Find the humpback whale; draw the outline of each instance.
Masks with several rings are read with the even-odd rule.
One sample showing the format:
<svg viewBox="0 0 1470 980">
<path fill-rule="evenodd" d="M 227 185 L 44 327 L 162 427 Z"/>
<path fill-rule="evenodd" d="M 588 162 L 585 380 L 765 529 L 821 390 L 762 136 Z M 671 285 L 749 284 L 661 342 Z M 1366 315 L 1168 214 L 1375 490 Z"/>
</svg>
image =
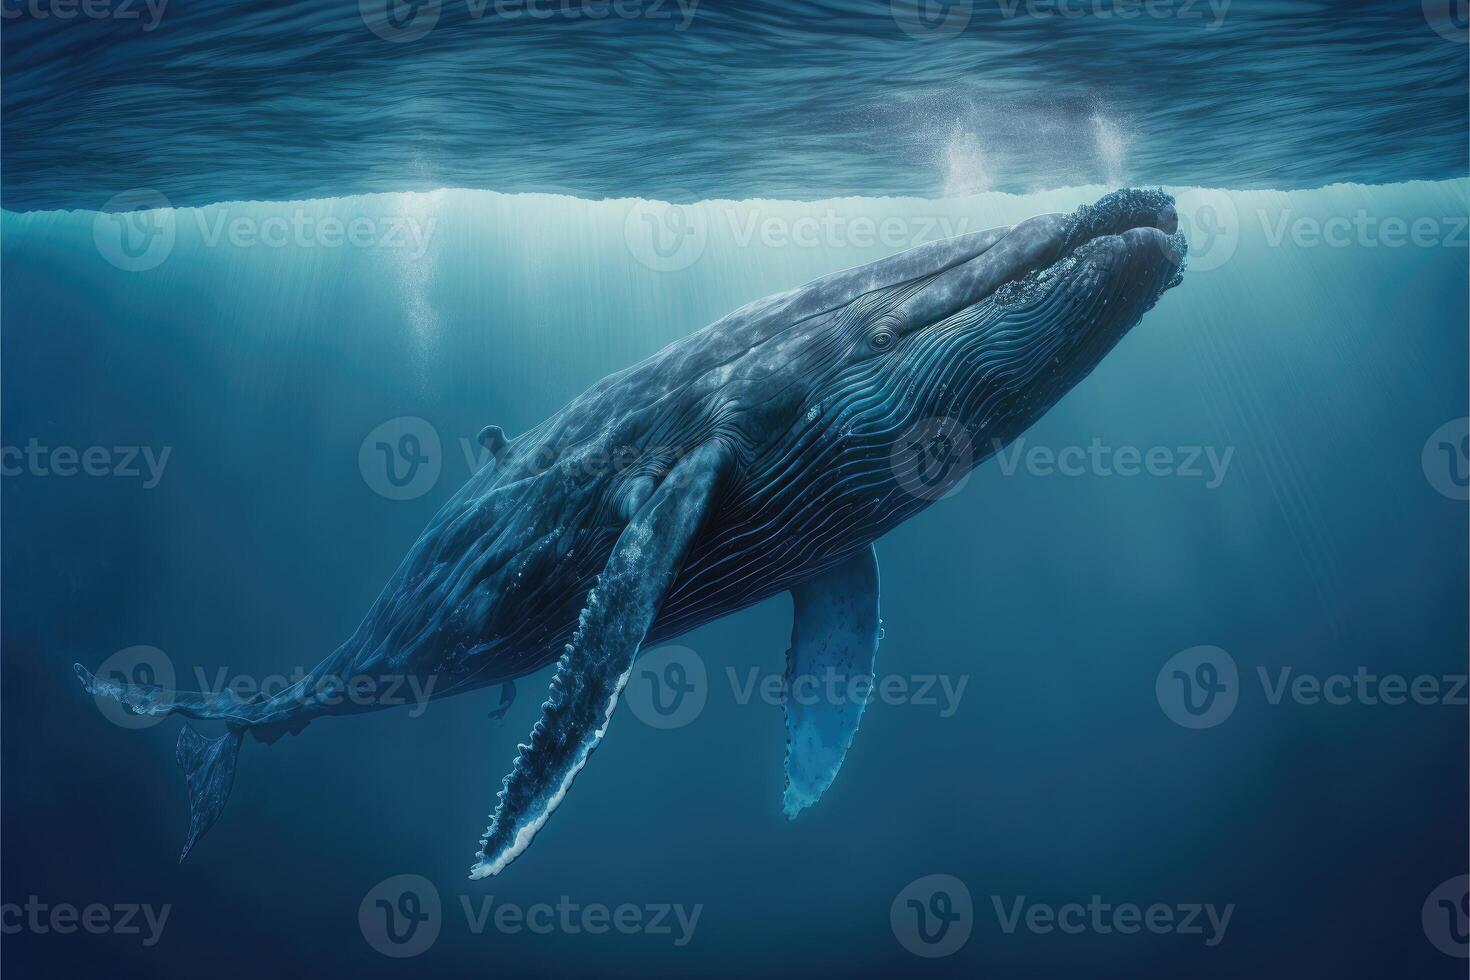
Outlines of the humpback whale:
<svg viewBox="0 0 1470 980">
<path fill-rule="evenodd" d="M 513 439 L 493 425 L 480 434 L 492 457 L 443 505 L 400 563 L 352 636 L 295 685 L 270 695 L 176 691 L 100 678 L 74 665 L 87 693 L 115 699 L 135 713 L 224 721 L 225 733 L 209 739 L 185 724 L 175 752 L 186 778 L 191 820 L 180 861 L 218 819 L 230 791 L 243 736 L 269 743 L 323 715 L 378 710 L 373 698 L 342 698 L 344 678 L 416 677 L 435 699 L 503 683 L 556 664 L 542 713 L 504 779 L 470 877 L 496 875 L 526 849 L 604 737 L 639 650 L 787 590 L 795 601 L 785 689 L 808 677 L 871 678 L 880 637 L 877 539 L 942 495 L 895 463 L 913 432 L 939 432 L 947 447 L 923 447 L 919 467 L 971 467 L 1018 436 L 1085 377 L 1181 276 L 1187 251 L 1171 198 L 1164 191 L 1129 189 L 1078 209 L 920 246 L 749 304 L 598 383 L 537 426 Z M 796 703 L 787 698 L 784 810 L 791 817 L 818 799 L 836 775 L 861 720 L 861 704 Z M 949 452 L 962 437 L 974 452 Z"/>
</svg>

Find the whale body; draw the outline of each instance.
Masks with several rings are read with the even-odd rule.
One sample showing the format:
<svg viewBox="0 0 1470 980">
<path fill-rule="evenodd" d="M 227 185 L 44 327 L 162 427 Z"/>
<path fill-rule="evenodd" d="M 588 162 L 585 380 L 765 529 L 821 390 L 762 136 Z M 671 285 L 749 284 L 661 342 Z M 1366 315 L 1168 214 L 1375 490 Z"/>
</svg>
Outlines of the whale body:
<svg viewBox="0 0 1470 980">
<path fill-rule="evenodd" d="M 1123 190 L 1079 210 L 932 243 L 750 303 L 589 389 L 535 428 L 512 439 L 491 425 L 480 436 L 492 458 L 434 515 L 350 638 L 293 687 L 270 696 L 178 691 L 93 677 L 81 664 L 75 668 L 89 694 L 114 698 L 136 713 L 223 720 L 226 734 L 207 739 L 185 724 L 176 751 L 188 784 L 191 821 L 181 860 L 217 820 L 228 798 L 244 733 L 269 743 L 320 716 L 380 709 L 373 697 L 342 697 L 351 678 L 414 678 L 436 698 L 503 683 L 557 664 L 540 719 L 510 766 L 470 877 L 495 875 L 522 852 L 559 803 L 603 736 L 639 650 L 787 590 L 794 596 L 794 621 L 785 690 L 806 678 L 871 678 L 880 636 L 876 539 L 941 496 L 963 473 L 1015 438 L 1085 377 L 1181 276 L 1186 251 L 1170 196 L 1158 190 Z M 792 817 L 819 798 L 836 774 L 861 720 L 861 704 L 798 704 L 787 698 L 786 814 Z"/>
</svg>

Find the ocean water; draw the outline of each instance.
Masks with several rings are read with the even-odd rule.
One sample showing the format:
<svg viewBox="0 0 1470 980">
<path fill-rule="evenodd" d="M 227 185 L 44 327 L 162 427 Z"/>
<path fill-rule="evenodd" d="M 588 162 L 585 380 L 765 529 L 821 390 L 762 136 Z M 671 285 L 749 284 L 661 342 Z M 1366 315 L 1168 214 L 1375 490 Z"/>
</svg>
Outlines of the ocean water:
<svg viewBox="0 0 1470 980">
<path fill-rule="evenodd" d="M 1269 963 L 1268 975 L 1453 976 L 1464 967 L 1426 939 L 1422 903 L 1465 865 L 1465 709 L 1446 702 L 1394 705 L 1271 697 L 1284 677 L 1463 675 L 1466 646 L 1465 475 L 1433 435 L 1466 406 L 1466 180 L 1289 192 L 1176 190 L 1182 213 L 1230 234 L 1195 234 L 1194 269 L 1088 379 L 1025 436 L 1026 455 L 992 458 L 957 492 L 879 542 L 886 630 L 878 670 L 908 693 L 874 701 L 835 786 L 794 823 L 782 818 L 782 710 L 748 686 L 783 669 L 791 604 L 775 599 L 679 639 L 705 669 L 703 709 L 668 730 L 627 709 L 532 848 L 501 877 L 472 884 L 465 876 L 501 777 L 538 711 L 546 674 L 525 679 L 501 720 L 497 690 L 315 725 L 270 747 L 247 742 L 225 817 L 184 865 L 174 863 L 187 818 L 173 750 L 178 721 L 125 731 L 80 692 L 69 669 L 144 644 L 181 679 L 268 679 L 311 666 L 348 634 L 426 520 L 470 472 L 464 447 L 487 422 L 522 432 L 599 378 L 751 298 L 891 252 L 900 239 L 985 227 L 1095 199 L 1102 187 L 962 198 L 708 202 L 680 213 L 692 235 L 654 251 L 647 202 L 457 191 L 178 210 L 167 255 L 118 256 L 105 246 L 118 218 L 86 212 L 4 213 L 5 445 L 90 448 L 139 447 L 133 475 L 15 475 L 4 480 L 5 900 L 172 904 L 162 936 L 21 934 L 6 937 L 7 966 L 134 976 L 369 975 L 750 975 L 1237 976 Z M 1234 906 L 1225 935 L 1007 932 L 995 904 L 1089 902 Z M 564 898 L 580 905 L 702 907 L 692 935 L 474 929 L 486 899 L 524 909 Z M 956 954 L 919 960 L 897 939 L 890 906 L 913 880 L 951 874 L 972 896 L 973 931 Z M 381 956 L 358 924 L 363 897 L 397 874 L 422 875 L 441 899 L 438 938 L 412 960 Z M 1234 711 L 1204 728 L 1184 727 L 1157 681 L 1174 655 L 1204 644 L 1223 649 L 1239 673 Z M 242 244 L 277 218 L 320 231 L 331 215 L 420 229 L 402 245 Z M 396 488 L 367 442 L 385 421 L 421 418 L 440 443 L 422 473 Z M 1169 453 L 1167 475 L 1053 472 L 1030 453 L 1093 446 Z M 1366 222 L 1440 230 L 1396 247 L 1370 237 L 1316 245 L 1310 231 Z"/>
<path fill-rule="evenodd" d="M 440 2 L 389 8 L 364 4 L 128 6 L 100 19 L 35 4 L 5 6 L 0 203 L 0 581 L 0 965 L 9 977 L 372 977 L 1464 977 L 1467 936 L 1467 600 L 1470 220 L 1463 15 L 1449 3 L 1166 3 L 1129 18 L 1129 4 L 645 3 L 600 18 Z M 646 663 L 685 671 L 682 699 L 635 678 L 599 749 L 532 846 L 496 879 L 466 877 L 504 774 L 539 714 L 550 671 L 464 696 L 316 723 L 269 746 L 247 740 L 223 819 L 180 865 L 188 819 L 173 719 L 149 723 L 83 694 L 71 664 L 189 689 L 282 685 L 346 639 L 428 520 L 485 459 L 474 438 L 489 423 L 523 433 L 597 381 L 751 300 L 923 243 L 1083 205 L 1126 183 L 1172 192 L 1191 248 L 1184 280 L 1045 418 L 944 499 L 879 541 L 884 626 L 875 696 L 835 784 L 793 822 L 781 815 L 785 725 L 768 683 L 784 670 L 792 603 L 783 595 L 645 652 Z"/>
</svg>

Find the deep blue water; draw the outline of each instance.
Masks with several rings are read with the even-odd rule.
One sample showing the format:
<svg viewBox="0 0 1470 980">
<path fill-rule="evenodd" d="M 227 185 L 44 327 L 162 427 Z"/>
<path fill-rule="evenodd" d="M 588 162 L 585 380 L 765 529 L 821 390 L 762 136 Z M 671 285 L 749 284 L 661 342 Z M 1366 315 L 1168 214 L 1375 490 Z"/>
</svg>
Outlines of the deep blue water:
<svg viewBox="0 0 1470 980">
<path fill-rule="evenodd" d="M 10 209 L 105 206 L 115 193 L 149 186 L 180 206 L 230 199 L 277 200 L 451 187 L 675 200 L 941 194 L 1130 182 L 1273 189 L 1461 176 L 1467 171 L 1464 22 L 1454 20 L 1459 0 L 937 0 L 621 0 L 438 0 L 399 6 L 401 31 L 385 19 L 386 0 L 245 4 L 216 0 L 92 0 L 126 15 L 107 19 L 28 15 L 35 0 L 6 0 L 4 34 L 3 205 Z"/>
<path fill-rule="evenodd" d="M 478 16 L 458 1 L 399 10 L 422 35 L 384 41 L 351 3 L 246 6 L 171 0 L 159 18 L 46 18 L 6 0 L 0 159 L 0 417 L 3 613 L 0 623 L 0 967 L 11 977 L 507 976 L 1464 977 L 1467 802 L 1468 360 L 1466 47 L 1449 4 L 1261 2 L 1160 6 L 1169 16 L 1101 17 L 1095 4 L 931 7 L 859 3 L 713 3 L 667 16 Z M 538 714 L 549 673 L 524 678 L 504 715 L 500 690 L 316 724 L 271 746 L 247 741 L 229 808 L 183 866 L 174 860 L 188 824 L 173 719 L 137 729 L 81 692 L 69 665 L 120 665 L 190 687 L 275 680 L 311 667 L 349 634 L 428 519 L 478 465 L 471 441 L 486 423 L 523 433 L 596 381 L 752 299 L 924 242 L 1079 206 L 1121 183 L 1166 185 L 1192 245 L 1184 281 L 1051 413 L 961 489 L 880 541 L 885 632 L 877 670 L 896 693 L 875 699 L 833 788 L 793 823 L 781 817 L 783 710 L 746 687 L 783 670 L 792 609 L 784 595 L 645 653 L 704 672 L 695 705 L 670 729 L 630 690 L 599 750 L 527 853 L 489 882 L 466 877 L 502 777 Z M 23 920 L 30 897 L 54 907 L 168 907 L 162 929 L 61 931 Z M 1047 928 L 1046 911 L 1093 903 L 1171 909 L 1168 929 Z M 423 437 L 424 465 L 400 488 L 376 451 L 385 427 Z M 398 946 L 375 899 L 403 896 L 402 874 L 430 919 Z M 913 909 L 943 892 L 957 918 L 933 945 Z M 623 907 L 641 927 L 590 932 L 585 910 Z M 546 904 L 555 922 L 546 933 L 494 920 Z M 1201 657 L 1227 688 L 1202 702 L 1178 680 L 1199 681 Z"/>
<path fill-rule="evenodd" d="M 5 479 L 5 898 L 174 904 L 160 943 L 147 949 L 134 936 L 7 935 L 7 964 L 141 976 L 362 975 L 749 975 L 1456 976 L 1464 967 L 1429 944 L 1419 914 L 1429 891 L 1465 868 L 1465 708 L 1450 705 L 1272 702 L 1258 675 L 1464 674 L 1467 511 L 1432 434 L 1466 405 L 1466 181 L 1288 192 L 1179 192 L 1182 210 L 1237 215 L 1238 235 L 1195 250 L 1196 271 L 1026 438 L 1030 447 L 1198 447 L 1229 463 L 1168 476 L 1062 476 L 993 459 L 964 488 L 880 542 L 886 631 L 879 671 L 918 686 L 927 675 L 966 685 L 955 705 L 875 702 L 828 796 L 792 824 L 779 815 L 783 728 L 778 706 L 736 696 L 750 669 L 779 673 L 789 634 L 789 601 L 777 599 L 683 638 L 708 670 L 707 706 L 688 726 L 660 731 L 625 709 L 561 809 L 515 866 L 486 884 L 464 878 L 500 778 L 538 710 L 545 675 L 527 679 L 501 725 L 494 690 L 433 705 L 321 723 L 272 747 L 246 743 L 234 796 L 220 824 L 182 867 L 174 863 L 186 813 L 172 754 L 177 722 L 124 732 L 80 694 L 68 669 L 143 643 L 162 650 L 179 677 L 256 677 L 310 666 L 349 632 L 426 519 L 469 472 L 461 444 L 489 421 L 522 432 L 595 380 L 748 299 L 893 250 L 834 233 L 810 246 L 741 241 L 744 228 L 798 228 L 803 216 L 852 232 L 861 217 L 917 236 L 926 222 L 989 225 L 1095 198 L 1098 188 L 944 202 L 859 200 L 703 206 L 704 248 L 669 272 L 642 264 L 635 204 L 464 192 L 225 207 L 177 214 L 173 249 L 155 269 L 126 272 L 99 254 L 95 232 L 115 219 L 83 213 L 5 214 L 5 445 L 169 448 L 161 477 L 21 475 Z M 1086 901 L 1235 905 L 1223 942 L 1196 935 L 1005 933 L 992 903 Z M 472 931 L 459 902 L 557 903 L 703 905 L 694 937 Z M 225 221 L 333 214 L 432 224 L 427 249 L 209 245 L 205 234 Z M 920 961 L 894 938 L 889 907 L 909 882 L 937 872 L 960 878 L 974 899 L 973 934 L 956 955 Z M 382 879 L 422 874 L 442 896 L 442 930 L 430 950 L 403 962 L 380 957 L 359 931 L 358 904 Z M 1194 731 L 1169 720 L 1155 682 L 1173 655 L 1204 643 L 1227 650 L 1240 672 L 1238 706 L 1221 725 Z M 395 501 L 359 449 L 383 421 L 422 417 L 440 437 L 439 477 Z M 1300 229 L 1360 213 L 1444 228 L 1433 244 L 1317 246 Z"/>
</svg>

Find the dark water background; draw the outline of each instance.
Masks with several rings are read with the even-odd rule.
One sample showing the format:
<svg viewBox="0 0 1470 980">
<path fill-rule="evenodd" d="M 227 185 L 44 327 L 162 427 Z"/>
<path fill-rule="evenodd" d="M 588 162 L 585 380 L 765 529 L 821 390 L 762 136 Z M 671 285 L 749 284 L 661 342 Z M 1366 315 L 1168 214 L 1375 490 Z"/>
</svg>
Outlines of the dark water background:
<svg viewBox="0 0 1470 980">
<path fill-rule="evenodd" d="M 171 252 L 149 271 L 120 270 L 96 246 L 110 216 L 5 214 L 5 444 L 172 447 L 162 479 L 21 474 L 4 482 L 5 901 L 174 903 L 161 943 L 145 949 L 136 936 L 7 935 L 6 970 L 20 976 L 566 975 L 1057 976 L 1461 976 L 1464 967 L 1428 942 L 1420 910 L 1431 890 L 1466 867 L 1466 709 L 1449 705 L 1271 704 L 1256 673 L 1463 675 L 1466 646 L 1466 506 L 1435 489 L 1453 486 L 1449 460 L 1425 442 L 1466 405 L 1466 251 L 1462 237 L 1419 246 L 1273 244 L 1268 228 L 1345 216 L 1464 219 L 1465 181 L 1301 192 L 1180 192 L 1185 214 L 1235 215 L 1236 235 L 1196 249 L 1197 270 L 1027 437 L 1029 445 L 1234 448 L 1225 479 L 1040 475 L 987 463 L 964 488 L 880 542 L 886 627 L 880 673 L 968 681 L 958 706 L 874 703 L 828 796 L 792 824 L 779 815 L 783 726 L 778 706 L 738 702 L 725 670 L 780 672 L 789 634 L 789 601 L 777 599 L 683 638 L 708 668 L 707 707 L 686 727 L 659 731 L 624 709 L 561 809 L 505 876 L 475 884 L 464 878 L 503 772 L 535 717 L 546 678 L 527 678 L 503 725 L 491 720 L 496 691 L 351 719 L 328 719 L 272 747 L 247 742 L 225 818 L 182 867 L 173 862 L 186 825 L 183 791 L 172 757 L 178 722 L 124 732 L 79 692 L 67 667 L 143 643 L 162 649 L 180 676 L 260 676 L 309 666 L 349 632 L 429 515 L 469 472 L 459 444 L 489 421 L 521 432 L 598 378 L 745 300 L 891 250 L 830 238 L 810 247 L 739 242 L 730 229 L 817 215 L 993 224 L 1087 200 L 1096 189 L 966 199 L 705 206 L 703 246 L 682 269 L 649 269 L 627 203 L 460 192 L 210 209 L 207 222 L 297 214 L 436 219 L 428 249 L 208 246 L 192 213 L 180 211 Z M 458 900 L 533 903 L 702 903 L 692 942 L 645 934 L 472 933 Z M 1005 933 L 992 908 L 1028 902 L 1235 903 L 1226 936 Z M 960 878 L 974 898 L 973 935 L 952 957 L 917 960 L 894 938 L 889 906 L 910 881 L 939 872 Z M 438 941 L 415 959 L 385 959 L 363 939 L 358 905 L 381 880 L 406 872 L 432 881 L 444 908 Z M 1167 717 L 1154 686 L 1169 657 L 1203 643 L 1226 649 L 1240 670 L 1237 708 L 1221 725 L 1192 731 Z M 442 439 L 439 479 L 413 500 L 388 500 L 358 450 L 377 425 L 401 415 L 426 419 Z"/>
</svg>

